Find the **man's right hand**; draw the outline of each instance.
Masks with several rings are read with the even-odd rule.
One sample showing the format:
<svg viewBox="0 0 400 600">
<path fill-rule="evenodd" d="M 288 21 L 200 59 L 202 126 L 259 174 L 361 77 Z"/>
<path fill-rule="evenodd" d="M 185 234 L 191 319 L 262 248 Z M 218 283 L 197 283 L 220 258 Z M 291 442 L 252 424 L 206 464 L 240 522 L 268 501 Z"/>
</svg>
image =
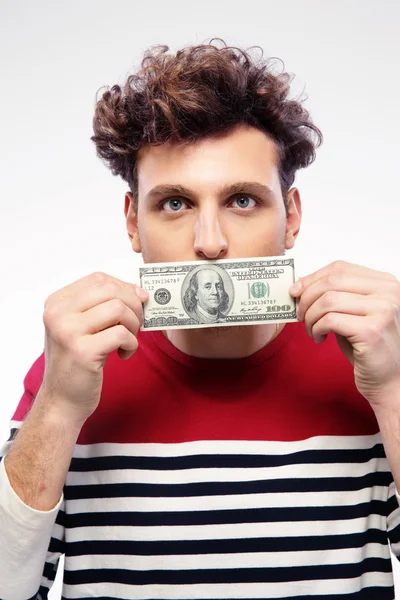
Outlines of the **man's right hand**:
<svg viewBox="0 0 400 600">
<path fill-rule="evenodd" d="M 45 327 L 45 367 L 42 385 L 40 391 L 41 402 L 74 422 L 82 424 L 98 407 L 103 381 L 103 370 L 108 354 L 117 349 L 121 359 L 129 359 L 138 348 L 137 334 L 143 319 L 142 303 L 148 299 L 148 293 L 136 285 L 122 281 L 102 272 L 95 272 L 51 294 L 46 300 L 44 306 L 43 320 Z"/>
</svg>

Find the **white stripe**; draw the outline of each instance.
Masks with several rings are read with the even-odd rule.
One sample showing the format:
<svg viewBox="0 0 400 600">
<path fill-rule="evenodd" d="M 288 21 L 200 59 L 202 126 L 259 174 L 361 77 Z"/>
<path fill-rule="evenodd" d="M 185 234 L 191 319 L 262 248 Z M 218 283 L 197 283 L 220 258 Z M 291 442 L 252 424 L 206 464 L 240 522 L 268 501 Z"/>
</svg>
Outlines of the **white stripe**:
<svg viewBox="0 0 400 600">
<path fill-rule="evenodd" d="M 400 521 L 400 510 L 398 506 L 394 511 L 391 512 L 387 519 L 387 527 L 388 531 L 392 531 L 394 529 L 399 525 Z"/>
<path fill-rule="evenodd" d="M 179 511 L 218 510 L 285 507 L 289 507 L 295 510 L 300 507 L 341 506 L 353 506 L 360 503 L 368 502 L 372 499 L 386 501 L 387 490 L 386 486 L 375 486 L 371 492 L 371 488 L 364 488 L 358 491 L 330 492 L 277 493 L 241 494 L 183 497 L 129 497 L 78 499 L 68 501 L 68 513 L 72 514 L 88 512 L 92 513 L 101 512 L 122 512 L 139 511 L 148 512 Z M 396 519 L 400 521 L 400 511 Z"/>
<path fill-rule="evenodd" d="M 373 514 L 364 518 L 350 519 L 343 521 L 324 521 L 284 522 L 219 524 L 205 525 L 151 526 L 102 526 L 76 527 L 68 530 L 68 542 L 82 541 L 111 540 L 141 541 L 221 539 L 306 536 L 344 534 L 365 532 L 369 528 L 385 529 L 385 517 Z"/>
<path fill-rule="evenodd" d="M 316 436 L 296 441 L 263 441 L 241 440 L 207 440 L 173 443 L 111 443 L 77 444 L 74 451 L 74 457 L 119 456 L 139 456 L 170 457 L 203 454 L 207 455 L 222 454 L 268 454 L 285 456 L 293 452 L 313 450 L 321 450 L 338 449 L 349 450 L 370 449 L 376 444 L 382 444 L 382 438 L 380 432 L 373 435 L 361 436 L 352 435 L 346 436 Z"/>
<path fill-rule="evenodd" d="M 388 546 L 372 543 L 357 549 L 342 549 L 318 551 L 284 552 L 264 552 L 227 554 L 143 556 L 139 555 L 95 555 L 67 557 L 65 567 L 69 570 L 98 569 L 121 569 L 146 571 L 151 570 L 178 570 L 256 568 L 287 567 L 291 565 L 298 567 L 356 563 L 371 557 L 378 558 L 390 559 L 390 552 Z"/>
<path fill-rule="evenodd" d="M 62 527 L 59 523 L 55 523 L 53 528 L 51 536 L 56 539 L 61 540 L 63 539 L 64 535 L 64 527 Z"/>
<path fill-rule="evenodd" d="M 376 471 L 388 471 L 388 464 L 385 458 L 373 459 L 365 463 L 299 464 L 293 464 L 275 467 L 248 468 L 201 468 L 170 470 L 118 469 L 82 472 L 69 472 L 66 481 L 67 485 L 83 485 L 121 483 L 140 483 L 163 484 L 209 482 L 238 482 L 258 480 L 274 480 L 292 478 L 314 480 L 318 478 L 335 477 L 343 478 L 348 477 L 360 477 Z"/>
<path fill-rule="evenodd" d="M 0 447 L 0 458 L 2 458 L 9 452 L 12 442 L 4 442 Z"/>
<path fill-rule="evenodd" d="M 224 598 L 239 599 L 244 598 L 265 599 L 282 599 L 286 596 L 307 595 L 312 599 L 312 595 L 335 594 L 348 594 L 360 591 L 360 578 L 344 579 L 290 582 L 286 583 L 203 584 L 183 585 L 151 585 L 135 586 L 112 583 L 101 583 L 80 585 L 65 585 L 63 589 L 63 596 L 72 600 L 78 600 L 84 595 L 119 597 L 128 600 L 134 600 L 138 598 L 145 600 L 151 600 L 155 598 L 167 598 L 171 600 L 181 600 L 189 598 L 215 599 Z M 372 572 L 363 575 L 362 580 L 363 589 L 369 586 L 382 586 L 389 587 L 393 585 L 393 573 L 380 573 Z"/>
<path fill-rule="evenodd" d="M 400 519 L 399 498 L 396 487 L 393 480 L 388 487 L 388 499 L 390 499 L 394 496 L 396 500 L 397 507 L 392 511 L 388 517 L 387 522 L 387 527 L 388 531 L 391 531 L 397 527 L 400 523 Z M 397 548 L 393 551 L 397 554 L 398 552 Z"/>
</svg>

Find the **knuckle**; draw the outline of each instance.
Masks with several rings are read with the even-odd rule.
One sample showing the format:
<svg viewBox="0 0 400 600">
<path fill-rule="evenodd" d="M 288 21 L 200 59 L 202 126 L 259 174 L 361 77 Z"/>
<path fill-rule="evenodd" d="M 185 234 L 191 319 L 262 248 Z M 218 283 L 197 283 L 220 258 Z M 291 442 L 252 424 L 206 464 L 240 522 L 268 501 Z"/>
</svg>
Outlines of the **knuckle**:
<svg viewBox="0 0 400 600">
<path fill-rule="evenodd" d="M 340 276 L 337 271 L 336 273 L 331 273 L 325 276 L 325 284 L 329 287 L 337 287 L 340 281 Z"/>
<path fill-rule="evenodd" d="M 137 338 L 134 334 L 130 333 L 129 336 L 129 341 L 132 346 L 132 347 L 137 348 L 138 344 L 138 342 Z"/>
<path fill-rule="evenodd" d="M 395 313 L 396 305 L 388 301 L 386 302 L 385 302 L 383 306 L 382 313 L 383 315 L 389 317 L 393 317 Z"/>
<path fill-rule="evenodd" d="M 346 262 L 342 260 L 337 260 L 332 263 L 331 262 L 331 267 L 336 271 L 341 271 L 345 268 L 346 264 Z"/>
<path fill-rule="evenodd" d="M 45 304 L 42 318 L 43 322 L 46 327 L 50 328 L 54 327 L 57 321 L 59 314 L 59 312 L 56 304 L 52 303 L 48 303 L 47 305 Z"/>
<path fill-rule="evenodd" d="M 123 325 L 117 325 L 116 328 L 115 332 L 116 340 L 118 344 L 121 344 L 127 340 L 127 337 L 129 337 L 129 333 Z"/>
<path fill-rule="evenodd" d="M 103 290 L 112 298 L 113 298 L 117 299 L 114 297 L 118 296 L 120 290 L 120 286 L 115 282 L 111 280 L 106 280 L 102 285 Z"/>
<path fill-rule="evenodd" d="M 104 283 L 107 281 L 108 277 L 105 273 L 100 271 L 95 271 L 97 272 L 93 272 L 90 276 L 90 279 L 95 283 L 100 284 Z"/>
<path fill-rule="evenodd" d="M 111 329 L 109 333 L 110 337 L 111 335 L 113 336 L 113 340 L 115 345 L 119 345 L 121 342 L 123 338 L 123 326 L 119 324 L 118 325 L 114 325 Z"/>
<path fill-rule="evenodd" d="M 49 309 L 53 304 L 53 294 L 51 294 L 45 299 L 44 304 L 44 309 L 45 311 Z"/>
<path fill-rule="evenodd" d="M 385 324 L 386 323 L 394 321 L 398 318 L 398 314 L 399 308 L 395 303 L 390 302 L 386 302 L 383 307 L 382 312 L 382 313 L 384 320 Z"/>
<path fill-rule="evenodd" d="M 332 313 L 328 313 L 324 318 L 326 324 L 328 328 L 333 328 L 335 327 L 336 319 L 336 314 Z"/>
<path fill-rule="evenodd" d="M 376 321 L 373 321 L 368 324 L 366 331 L 366 337 L 368 342 L 372 344 L 374 344 L 380 340 L 381 336 L 381 328 L 380 324 Z"/>
<path fill-rule="evenodd" d="M 125 311 L 126 307 L 124 303 L 121 299 L 117 298 L 116 298 L 111 301 L 110 300 L 109 306 L 111 311 L 113 315 L 119 316 L 123 314 Z"/>
<path fill-rule="evenodd" d="M 46 327 L 49 327 L 51 324 L 53 318 L 53 314 L 52 310 L 48 305 L 47 307 L 45 306 L 43 311 L 42 318 L 43 322 Z"/>
<path fill-rule="evenodd" d="M 132 351 L 136 351 L 136 350 L 138 347 L 138 341 L 136 337 L 132 335 L 131 338 L 130 343 Z"/>
<path fill-rule="evenodd" d="M 335 302 L 336 298 L 336 294 L 332 291 L 329 291 L 324 294 L 322 299 L 323 305 L 325 308 L 329 308 L 333 306 Z"/>
</svg>

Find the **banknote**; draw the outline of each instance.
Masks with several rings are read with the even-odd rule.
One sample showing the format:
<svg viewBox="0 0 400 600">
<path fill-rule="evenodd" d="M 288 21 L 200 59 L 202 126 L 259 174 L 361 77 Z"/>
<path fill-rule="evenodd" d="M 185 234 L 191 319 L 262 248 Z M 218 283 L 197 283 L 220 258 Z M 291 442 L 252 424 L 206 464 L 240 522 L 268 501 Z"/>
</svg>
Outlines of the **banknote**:
<svg viewBox="0 0 400 600">
<path fill-rule="evenodd" d="M 297 302 L 289 293 L 289 289 L 295 280 L 295 269 L 294 258 L 278 256 L 240 259 L 227 259 L 212 261 L 192 261 L 169 263 L 148 263 L 139 267 L 136 282 L 149 293 L 149 300 L 143 304 L 144 321 L 141 330 L 151 330 L 178 329 L 262 324 L 267 322 L 284 323 L 297 321 Z"/>
</svg>

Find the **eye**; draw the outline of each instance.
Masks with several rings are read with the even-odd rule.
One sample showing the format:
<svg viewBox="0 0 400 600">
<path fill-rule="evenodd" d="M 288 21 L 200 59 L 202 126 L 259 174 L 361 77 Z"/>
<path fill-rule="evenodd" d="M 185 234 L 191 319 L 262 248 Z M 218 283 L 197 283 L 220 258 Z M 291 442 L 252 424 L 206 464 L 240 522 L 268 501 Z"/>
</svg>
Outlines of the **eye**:
<svg viewBox="0 0 400 600">
<path fill-rule="evenodd" d="M 241 194 L 236 197 L 233 201 L 233 203 L 237 202 L 237 207 L 241 209 L 252 208 L 254 208 L 257 204 L 256 200 L 250 196 L 246 194 Z"/>
<path fill-rule="evenodd" d="M 162 208 L 167 212 L 179 212 L 182 207 L 182 206 L 186 204 L 181 199 L 177 198 L 171 198 L 167 200 L 166 200 L 161 203 Z"/>
</svg>

